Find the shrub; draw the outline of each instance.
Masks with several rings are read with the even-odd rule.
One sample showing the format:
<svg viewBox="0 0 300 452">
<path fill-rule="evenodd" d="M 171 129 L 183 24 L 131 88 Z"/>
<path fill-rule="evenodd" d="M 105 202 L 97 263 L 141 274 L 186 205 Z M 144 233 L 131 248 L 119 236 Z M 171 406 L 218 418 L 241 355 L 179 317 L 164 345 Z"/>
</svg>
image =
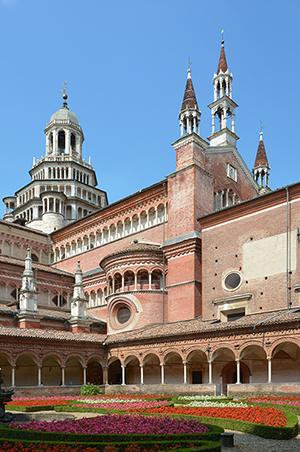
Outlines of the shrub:
<svg viewBox="0 0 300 452">
<path fill-rule="evenodd" d="M 85 385 L 81 386 L 80 393 L 80 395 L 98 395 L 103 393 L 102 389 L 98 386 L 93 384 L 88 383 Z"/>
</svg>

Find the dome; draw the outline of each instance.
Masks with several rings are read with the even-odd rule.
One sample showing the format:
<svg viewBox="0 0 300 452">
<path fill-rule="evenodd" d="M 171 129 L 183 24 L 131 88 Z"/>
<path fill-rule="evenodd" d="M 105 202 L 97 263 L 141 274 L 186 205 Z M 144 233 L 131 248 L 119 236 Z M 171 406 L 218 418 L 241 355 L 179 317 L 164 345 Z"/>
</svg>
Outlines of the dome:
<svg viewBox="0 0 300 452">
<path fill-rule="evenodd" d="M 52 114 L 51 118 L 50 119 L 50 123 L 55 120 L 60 121 L 64 121 L 68 120 L 78 125 L 79 125 L 79 121 L 76 115 L 76 114 L 71 111 L 66 107 L 63 107 L 59 109 L 59 110 Z"/>
</svg>

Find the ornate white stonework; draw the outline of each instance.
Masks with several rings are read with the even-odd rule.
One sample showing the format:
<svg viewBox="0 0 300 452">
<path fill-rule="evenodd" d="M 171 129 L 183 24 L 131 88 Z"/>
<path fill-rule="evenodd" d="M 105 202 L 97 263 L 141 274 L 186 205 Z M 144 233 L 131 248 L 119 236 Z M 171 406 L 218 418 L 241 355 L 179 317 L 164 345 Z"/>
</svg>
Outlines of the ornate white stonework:
<svg viewBox="0 0 300 452">
<path fill-rule="evenodd" d="M 4 220 L 11 222 L 17 220 L 30 227 L 48 233 L 61 228 L 71 222 L 81 218 L 98 209 L 107 205 L 107 197 L 105 192 L 97 188 L 97 180 L 95 172 L 90 162 L 85 162 L 82 157 L 82 146 L 84 139 L 84 135 L 76 115 L 69 110 L 66 91 L 63 91 L 63 106 L 51 116 L 50 120 L 45 129 L 46 143 L 46 153 L 38 161 L 34 158 L 32 167 L 29 173 L 31 177 L 31 182 L 17 191 L 14 196 L 8 196 L 3 199 L 6 209 Z"/>
</svg>

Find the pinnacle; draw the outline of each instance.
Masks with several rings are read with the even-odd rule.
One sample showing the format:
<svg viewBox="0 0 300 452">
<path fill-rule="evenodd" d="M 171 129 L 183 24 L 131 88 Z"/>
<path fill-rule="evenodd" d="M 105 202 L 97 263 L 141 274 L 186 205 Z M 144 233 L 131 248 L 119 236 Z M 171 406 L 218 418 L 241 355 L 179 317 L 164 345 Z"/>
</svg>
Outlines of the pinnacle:
<svg viewBox="0 0 300 452">
<path fill-rule="evenodd" d="M 225 51 L 224 42 L 222 39 L 220 55 L 218 64 L 217 73 L 218 74 L 222 71 L 224 74 L 228 69 L 228 68 Z"/>
<path fill-rule="evenodd" d="M 269 165 L 268 161 L 264 144 L 262 136 L 262 133 L 260 133 L 260 138 L 257 151 L 254 167 L 254 169 L 261 167 L 268 167 L 269 169 Z"/>
<path fill-rule="evenodd" d="M 188 74 L 186 84 L 181 110 L 182 111 L 189 109 L 198 109 L 198 106 L 195 91 L 193 85 L 190 68 L 188 70 Z"/>
</svg>

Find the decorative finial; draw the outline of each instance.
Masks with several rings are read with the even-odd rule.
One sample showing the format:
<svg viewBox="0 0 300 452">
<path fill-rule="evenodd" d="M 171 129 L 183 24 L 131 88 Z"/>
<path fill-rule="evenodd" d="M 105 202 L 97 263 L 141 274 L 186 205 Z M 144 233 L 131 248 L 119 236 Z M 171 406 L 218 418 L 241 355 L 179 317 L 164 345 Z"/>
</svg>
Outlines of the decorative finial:
<svg viewBox="0 0 300 452">
<path fill-rule="evenodd" d="M 187 78 L 190 79 L 191 79 L 191 62 L 192 64 L 190 57 L 188 59 L 188 63 Z"/>
<path fill-rule="evenodd" d="M 263 141 L 263 125 L 261 120 L 260 123 L 260 127 L 259 140 L 262 141 Z"/>
<path fill-rule="evenodd" d="M 221 46 L 224 47 L 224 29 L 222 29 L 221 32 Z"/>
<path fill-rule="evenodd" d="M 68 104 L 67 102 L 68 98 L 67 89 L 67 83 L 65 80 L 62 91 L 62 96 L 64 103 L 63 101 L 63 106 L 64 108 L 68 108 Z"/>
</svg>

